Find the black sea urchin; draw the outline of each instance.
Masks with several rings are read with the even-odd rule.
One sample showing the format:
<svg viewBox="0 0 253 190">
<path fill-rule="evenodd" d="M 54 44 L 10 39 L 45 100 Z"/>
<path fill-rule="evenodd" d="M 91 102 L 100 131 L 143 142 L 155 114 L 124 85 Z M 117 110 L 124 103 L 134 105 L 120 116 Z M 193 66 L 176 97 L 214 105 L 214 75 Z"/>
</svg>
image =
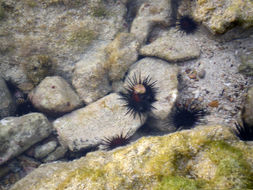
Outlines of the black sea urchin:
<svg viewBox="0 0 253 190">
<path fill-rule="evenodd" d="M 139 79 L 137 79 L 137 75 L 136 77 L 135 73 L 132 79 L 128 78 L 128 85 L 126 89 L 126 93 L 120 92 L 121 99 L 125 102 L 124 106 L 127 107 L 127 114 L 129 113 L 134 116 L 134 119 L 138 113 L 139 118 L 140 117 L 144 114 L 148 113 L 149 112 L 154 108 L 152 105 L 156 101 L 157 88 L 155 88 L 156 81 L 152 81 L 150 77 L 148 76 L 142 80 L 141 79 L 141 75 L 139 75 Z"/>
<path fill-rule="evenodd" d="M 193 128 L 193 127 L 201 122 L 201 118 L 206 114 L 206 111 L 202 109 L 196 108 L 198 107 L 193 106 L 193 104 L 188 104 L 184 102 L 183 104 L 176 104 L 173 111 L 172 112 L 169 119 L 169 123 L 173 125 L 178 129 L 188 129 Z"/>
<path fill-rule="evenodd" d="M 197 23 L 191 16 L 187 15 L 183 16 L 182 15 L 180 19 L 179 17 L 178 25 L 180 30 L 186 33 L 187 34 L 191 34 L 195 32 L 198 28 L 198 24 Z"/>
<path fill-rule="evenodd" d="M 243 121 L 243 125 L 241 125 L 237 123 L 235 123 L 235 125 L 236 129 L 233 129 L 234 134 L 241 140 L 244 141 L 253 141 L 253 126 L 250 126 L 244 122 Z"/>
<path fill-rule="evenodd" d="M 103 141 L 102 139 L 102 144 L 105 148 L 103 149 L 107 150 L 111 150 L 120 146 L 124 146 L 128 144 L 129 144 L 130 140 L 130 137 L 128 132 L 126 135 L 123 135 L 123 133 L 120 134 L 115 136 L 109 137 L 104 137 Z"/>
</svg>

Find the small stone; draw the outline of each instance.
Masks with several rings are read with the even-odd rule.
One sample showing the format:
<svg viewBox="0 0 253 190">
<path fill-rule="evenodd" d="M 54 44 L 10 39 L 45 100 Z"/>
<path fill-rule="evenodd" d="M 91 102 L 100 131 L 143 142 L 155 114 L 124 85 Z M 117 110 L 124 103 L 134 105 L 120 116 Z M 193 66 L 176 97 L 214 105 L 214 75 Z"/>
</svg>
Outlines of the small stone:
<svg viewBox="0 0 253 190">
<path fill-rule="evenodd" d="M 201 69 L 198 73 L 198 77 L 202 79 L 205 77 L 206 73 L 207 72 L 203 69 Z"/>
<path fill-rule="evenodd" d="M 250 126 L 253 126 L 253 87 L 251 87 L 248 91 L 246 98 L 245 103 L 242 110 L 243 110 L 241 114 L 242 120 L 247 124 Z"/>
<path fill-rule="evenodd" d="M 58 76 L 55 76 L 51 77 L 47 77 L 30 93 L 29 94 L 29 98 L 35 107 L 42 112 L 53 116 L 55 115 L 59 115 L 73 110 L 82 106 L 82 102 L 78 95 L 74 92 L 70 85 L 62 78 Z"/>
<path fill-rule="evenodd" d="M 197 73 L 198 72 L 194 71 L 192 72 L 187 76 L 191 79 L 197 79 Z"/>
<path fill-rule="evenodd" d="M 211 107 L 216 107 L 216 109 L 219 105 L 219 101 L 217 100 L 215 100 L 211 102 L 207 105 Z"/>
<path fill-rule="evenodd" d="M 54 151 L 57 145 L 57 142 L 55 141 L 52 141 L 48 142 L 42 145 L 38 146 L 35 148 L 34 157 L 38 159 L 44 158 L 46 156 L 53 151 Z"/>
</svg>

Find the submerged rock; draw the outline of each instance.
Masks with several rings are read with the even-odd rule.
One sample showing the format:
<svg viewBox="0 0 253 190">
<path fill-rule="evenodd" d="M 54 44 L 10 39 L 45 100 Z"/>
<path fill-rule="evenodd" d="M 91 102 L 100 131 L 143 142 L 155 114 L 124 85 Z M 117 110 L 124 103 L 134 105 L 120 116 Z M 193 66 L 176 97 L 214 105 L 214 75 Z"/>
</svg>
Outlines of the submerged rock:
<svg viewBox="0 0 253 190">
<path fill-rule="evenodd" d="M 151 58 L 144 58 L 132 65 L 129 70 L 129 74 L 126 77 L 132 80 L 135 74 L 137 78 L 138 79 L 140 75 L 142 80 L 149 76 L 151 80 L 151 83 L 156 81 L 154 87 L 157 88 L 158 93 L 157 93 L 156 97 L 157 101 L 152 104 L 153 105 L 155 109 L 152 109 L 152 112 L 156 118 L 163 119 L 167 117 L 170 112 L 173 105 L 178 95 L 178 92 L 177 87 L 178 83 L 177 78 L 178 68 L 176 65 L 170 64 L 165 61 L 159 60 L 161 59 Z M 128 84 L 128 80 L 125 80 L 125 86 L 129 85 Z"/>
<path fill-rule="evenodd" d="M 239 67 L 238 68 L 239 72 L 247 76 L 253 76 L 253 52 L 252 50 L 250 54 L 242 54 L 240 57 L 241 63 Z"/>
<path fill-rule="evenodd" d="M 11 115 L 14 114 L 15 110 L 15 103 L 6 84 L 4 80 L 0 77 L 0 119 Z"/>
<path fill-rule="evenodd" d="M 202 0 L 200 1 L 195 1 L 195 5 L 193 9 L 193 13 L 195 18 L 199 21 L 200 21 L 213 33 L 223 33 L 237 24 L 243 26 L 244 28 L 248 28 L 252 26 L 253 26 L 253 2 L 250 0 L 225 0 L 221 1 L 207 0 Z"/>
<path fill-rule="evenodd" d="M 184 35 L 179 37 L 179 36 L 168 35 L 157 39 L 150 44 L 143 46 L 140 50 L 140 54 L 144 56 L 152 56 L 167 60 L 168 61 L 174 61 L 172 62 L 188 60 L 190 59 L 197 58 L 200 56 L 200 49 L 197 44 L 192 37 L 191 37 Z"/>
<path fill-rule="evenodd" d="M 107 57 L 107 61 L 109 72 L 108 70 L 110 80 L 113 81 L 121 80 L 125 75 L 125 74 L 130 66 L 137 60 L 138 56 L 139 43 L 138 42 L 134 34 L 128 33 L 121 33 L 116 36 L 116 37 L 106 48 Z"/>
<path fill-rule="evenodd" d="M 18 117 L 9 117 L 5 118 L 0 121 L 0 165 L 4 163 L 8 160 L 20 154 L 36 143 L 42 140 L 50 135 L 53 129 L 51 125 L 47 119 L 43 114 L 37 113 L 33 113 Z"/>
<path fill-rule="evenodd" d="M 242 120 L 249 126 L 253 127 L 253 87 L 251 87 L 248 91 L 242 113 Z"/>
<path fill-rule="evenodd" d="M 138 190 L 145 189 L 211 189 L 222 189 L 226 190 L 233 189 L 249 189 L 253 187 L 253 175 L 252 171 L 253 165 L 252 159 L 253 149 L 251 145 L 238 141 L 228 128 L 219 126 L 204 126 L 193 129 L 182 131 L 160 137 L 145 137 L 126 147 L 107 152 L 100 152 L 91 153 L 81 159 L 69 162 L 47 164 L 40 167 L 18 182 L 10 190 L 41 190 L 48 189 L 57 190 L 67 189 L 71 190 L 118 189 L 134 189 Z"/>
<path fill-rule="evenodd" d="M 149 0 L 145 2 L 139 7 L 137 15 L 134 19 L 131 26 L 130 32 L 136 35 L 137 38 L 141 44 L 145 43 L 148 37 L 149 33 L 155 25 L 159 25 L 168 26 L 170 23 L 170 18 L 172 10 L 170 4 L 171 6 L 170 0 L 165 0 L 151 1 Z"/>
<path fill-rule="evenodd" d="M 105 137 L 109 137 L 123 133 L 125 134 L 129 132 L 129 135 L 133 134 L 141 125 L 145 120 L 144 116 L 141 121 L 138 117 L 134 119 L 131 115 L 126 115 L 127 109 L 123 105 L 125 104 L 119 99 L 120 97 L 118 94 L 112 93 L 85 107 L 59 118 L 53 122 L 53 126 L 57 131 L 61 143 L 66 146 L 72 151 L 77 151 L 86 148 L 94 147 L 95 146 L 102 142 Z"/>
<path fill-rule="evenodd" d="M 29 98 L 33 104 L 36 108 L 44 113 L 51 115 L 57 115 L 72 111 L 73 110 L 82 106 L 82 102 L 78 95 L 74 92 L 70 85 L 62 78 L 58 76 L 55 76 L 51 77 L 47 77 L 29 94 Z"/>
</svg>

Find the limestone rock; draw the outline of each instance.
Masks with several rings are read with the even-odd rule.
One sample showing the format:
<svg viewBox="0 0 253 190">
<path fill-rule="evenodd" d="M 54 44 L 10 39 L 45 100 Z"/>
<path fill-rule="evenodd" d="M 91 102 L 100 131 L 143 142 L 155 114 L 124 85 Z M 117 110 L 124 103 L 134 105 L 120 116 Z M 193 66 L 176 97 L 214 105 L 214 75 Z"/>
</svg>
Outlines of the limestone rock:
<svg viewBox="0 0 253 190">
<path fill-rule="evenodd" d="M 123 105 L 125 104 L 119 99 L 120 97 L 118 94 L 112 93 L 85 107 L 59 118 L 53 122 L 53 125 L 56 130 L 63 145 L 67 146 L 71 151 L 75 151 L 79 150 L 83 148 L 89 148 L 97 145 L 102 142 L 102 139 L 123 133 L 125 134 L 129 132 L 129 135 L 133 134 L 141 125 L 145 121 L 144 117 L 142 121 L 138 118 L 134 118 L 127 114 L 127 109 Z"/>
<path fill-rule="evenodd" d="M 253 52 L 252 50 L 251 54 L 242 54 L 240 57 L 241 63 L 238 69 L 240 73 L 241 73 L 247 76 L 253 76 Z"/>
<path fill-rule="evenodd" d="M 8 160 L 20 154 L 36 143 L 40 141 L 49 136 L 53 129 L 51 125 L 47 119 L 43 114 L 37 113 L 33 113 L 18 117 L 11 117 L 5 118 L 0 121 L 0 164 L 4 163 Z"/>
<path fill-rule="evenodd" d="M 169 114 L 174 103 L 178 95 L 177 85 L 178 85 L 177 77 L 178 69 L 176 65 L 173 65 L 159 59 L 153 58 L 144 58 L 137 62 L 133 65 L 130 67 L 130 71 L 127 77 L 127 78 L 131 79 L 135 74 L 138 77 L 140 74 L 142 80 L 148 76 L 151 78 L 151 81 L 156 81 L 155 87 L 159 90 L 156 97 L 157 101 L 152 104 L 156 108 L 152 110 L 152 112 L 155 117 L 161 119 L 165 119 L 168 115 Z M 127 81 L 129 80 L 125 80 L 125 84 L 127 87 Z"/>
<path fill-rule="evenodd" d="M 137 60 L 138 56 L 139 43 L 138 42 L 134 34 L 128 33 L 121 33 L 117 35 L 117 36 L 106 48 L 107 58 L 107 62 L 109 70 L 109 76 L 110 80 L 114 81 L 121 80 L 124 76 L 130 66 Z"/>
<path fill-rule="evenodd" d="M 47 155 L 53 151 L 54 151 L 57 146 L 57 142 L 55 141 L 50 141 L 42 145 L 36 147 L 34 151 L 34 157 L 38 159 L 40 159 L 47 156 Z"/>
<path fill-rule="evenodd" d="M 131 189 L 145 189 L 149 190 L 154 189 L 185 189 L 186 186 L 189 189 L 247 189 L 252 187 L 253 183 L 252 171 L 253 165 L 252 159 L 253 149 L 252 145 L 237 140 L 228 128 L 219 126 L 203 126 L 191 130 L 187 130 L 178 132 L 164 136 L 149 137 L 141 138 L 136 142 L 126 147 L 107 152 L 102 151 L 91 153 L 81 159 L 70 162 L 55 163 L 44 165 L 40 167 L 15 184 L 10 190 L 33 190 L 56 189 L 77 190 L 110 189 L 120 189 L 124 190 Z"/>
<path fill-rule="evenodd" d="M 35 107 L 39 110 L 45 113 L 52 115 L 56 115 L 64 113 L 69 112 L 81 106 L 82 102 L 78 96 L 73 90 L 69 84 L 62 78 L 58 76 L 55 76 L 51 77 L 47 77 L 29 94 L 29 98 Z"/>
<path fill-rule="evenodd" d="M 5 117 L 9 116 L 15 112 L 15 102 L 14 102 L 7 86 L 4 80 L 0 77 L 0 119 L 4 117 Z"/>
<path fill-rule="evenodd" d="M 109 82 L 108 75 L 108 66 L 106 63 L 106 57 L 104 49 L 107 44 L 105 43 L 106 44 L 101 44 L 99 48 L 97 47 L 88 51 L 80 61 L 76 63 L 73 76 L 72 83 L 75 88 L 77 92 L 84 102 L 88 104 L 95 101 L 100 98 L 104 97 L 107 94 L 112 90 Z"/>
<path fill-rule="evenodd" d="M 245 103 L 243 109 L 242 114 L 242 118 L 244 122 L 248 125 L 253 127 L 253 87 L 251 87 L 248 91 Z"/>
<path fill-rule="evenodd" d="M 202 0 L 200 1 L 196 1 L 195 7 L 193 8 L 193 12 L 194 16 L 197 20 L 202 22 L 211 32 L 216 33 L 222 33 L 226 32 L 229 28 L 233 27 L 235 23 L 236 23 L 244 27 L 244 28 L 248 28 L 253 25 L 253 2 L 250 0 L 225 0 L 221 1 L 211 0 Z"/>
<path fill-rule="evenodd" d="M 175 62 L 178 61 L 182 61 L 191 59 L 196 58 L 200 56 L 200 49 L 197 44 L 192 37 L 184 35 L 180 36 L 182 37 L 177 36 L 170 35 L 162 37 L 161 37 L 157 39 L 150 44 L 143 46 L 140 50 L 140 54 L 146 56 L 152 56 L 167 60 L 167 61 L 171 61 Z"/>
<path fill-rule="evenodd" d="M 166 26 L 168 26 L 170 21 L 171 11 L 172 13 L 170 0 L 162 0 L 154 1 L 150 0 L 145 2 L 140 6 L 137 15 L 133 21 L 131 27 L 130 32 L 136 35 L 137 38 L 141 44 L 145 42 L 147 39 L 149 33 L 154 25 L 158 24 Z"/>
</svg>

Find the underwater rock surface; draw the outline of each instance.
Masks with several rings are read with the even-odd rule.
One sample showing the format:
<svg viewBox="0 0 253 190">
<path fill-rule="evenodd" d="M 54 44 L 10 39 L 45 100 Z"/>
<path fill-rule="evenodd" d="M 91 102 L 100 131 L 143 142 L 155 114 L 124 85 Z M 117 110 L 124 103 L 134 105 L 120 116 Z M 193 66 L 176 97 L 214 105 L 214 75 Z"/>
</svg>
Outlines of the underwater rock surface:
<svg viewBox="0 0 253 190">
<path fill-rule="evenodd" d="M 253 87 L 252 87 L 250 88 L 249 88 L 246 98 L 246 99 L 243 109 L 242 114 L 242 118 L 245 123 L 250 126 L 253 127 Z"/>
<path fill-rule="evenodd" d="M 243 26 L 244 28 L 248 28 L 252 26 L 253 26 L 253 2 L 250 0 L 227 0 L 223 1 L 207 0 L 199 0 L 194 2 L 197 4 L 193 7 L 193 12 L 194 16 L 198 21 L 202 21 L 203 24 L 213 33 L 223 33 L 237 24 Z"/>
<path fill-rule="evenodd" d="M 145 137 L 126 147 L 107 152 L 101 151 L 93 153 L 89 153 L 86 157 L 67 163 L 54 163 L 43 165 L 15 184 L 10 190 L 41 190 L 48 189 L 67 190 L 122 189 L 168 189 L 172 188 L 179 189 L 222 189 L 226 190 L 231 189 L 245 189 L 253 187 L 253 177 L 252 173 L 253 163 L 251 156 L 253 153 L 253 148 L 245 143 L 238 140 L 227 127 L 215 126 L 199 126 L 198 128 L 178 132 L 164 136 L 156 137 Z"/>
<path fill-rule="evenodd" d="M 1 143 L 0 152 L 0 164 L 4 163 L 8 160 L 20 154 L 26 150 L 34 144 L 42 140 L 50 135 L 53 129 L 52 126 L 44 115 L 39 113 L 32 113 L 19 117 L 9 117 L 5 118 L 0 121 L 0 145 Z"/>
<path fill-rule="evenodd" d="M 134 119 L 132 115 L 127 114 L 127 109 L 123 106 L 124 102 L 121 100 L 119 95 L 115 93 L 112 93 L 85 107 L 72 112 L 72 113 L 64 115 L 53 122 L 53 126 L 57 131 L 61 143 L 66 146 L 72 151 L 77 151 L 83 148 L 88 148 L 93 147 L 100 143 L 105 137 L 109 137 L 123 133 L 125 134 L 129 132 L 129 135 L 133 134 L 138 128 L 142 125 L 146 118 L 144 116 L 141 121 L 138 117 Z"/>
<path fill-rule="evenodd" d="M 42 112 L 51 115 L 63 114 L 64 113 L 69 112 L 73 110 L 82 106 L 82 102 L 78 95 L 75 92 L 71 87 L 62 77 L 58 76 L 53 76 L 51 77 L 47 77 L 30 93 L 29 94 L 29 98 L 35 107 Z"/>
<path fill-rule="evenodd" d="M 140 54 L 144 56 L 150 56 L 150 57 L 154 56 L 159 58 L 164 59 L 170 62 L 171 61 L 180 61 L 187 60 L 199 57 L 200 55 L 200 49 L 197 44 L 192 37 L 191 37 L 184 35 L 177 36 L 170 34 L 167 36 L 165 36 L 157 39 L 153 42 L 150 44 L 143 46 L 140 50 Z"/>
</svg>

